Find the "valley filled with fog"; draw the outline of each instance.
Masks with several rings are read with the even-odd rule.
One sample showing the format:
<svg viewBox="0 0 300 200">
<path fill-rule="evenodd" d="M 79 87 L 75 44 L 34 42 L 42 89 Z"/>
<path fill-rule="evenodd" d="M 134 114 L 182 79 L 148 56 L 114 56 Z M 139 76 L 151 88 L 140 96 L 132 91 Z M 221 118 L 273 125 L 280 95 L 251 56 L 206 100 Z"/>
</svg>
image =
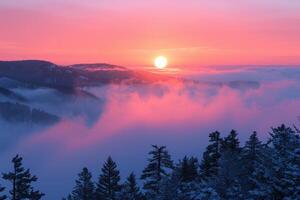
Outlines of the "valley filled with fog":
<svg viewBox="0 0 300 200">
<path fill-rule="evenodd" d="M 83 166 L 89 167 L 93 173 L 98 173 L 105 159 L 111 155 L 119 165 L 122 174 L 128 174 L 133 170 L 139 175 L 146 162 L 145 157 L 152 144 L 166 145 L 175 160 L 186 155 L 193 155 L 199 158 L 208 142 L 208 134 L 217 130 L 226 135 L 233 129 L 237 130 L 243 143 L 253 131 L 257 131 L 260 139 L 265 140 L 268 136 L 270 128 L 285 123 L 290 126 L 299 124 L 298 118 L 300 114 L 300 103 L 300 69 L 295 67 L 268 66 L 216 67 L 207 68 L 191 73 L 177 74 L 175 79 L 171 76 L 160 76 L 145 72 L 138 72 L 121 67 L 104 64 L 66 66 L 62 67 L 49 63 L 31 61 L 41 69 L 40 65 L 44 66 L 38 73 L 31 69 L 32 63 L 20 64 L 19 69 L 13 69 L 14 64 L 0 63 L 3 66 L 0 71 L 0 152 L 1 171 L 8 171 L 10 159 L 19 152 L 24 158 L 26 165 L 39 176 L 39 188 L 47 194 L 47 199 L 58 199 L 71 190 L 73 179 Z M 24 69 L 22 75 L 15 76 L 14 70 L 20 70 Z M 96 74 L 106 73 L 101 77 Z"/>
</svg>

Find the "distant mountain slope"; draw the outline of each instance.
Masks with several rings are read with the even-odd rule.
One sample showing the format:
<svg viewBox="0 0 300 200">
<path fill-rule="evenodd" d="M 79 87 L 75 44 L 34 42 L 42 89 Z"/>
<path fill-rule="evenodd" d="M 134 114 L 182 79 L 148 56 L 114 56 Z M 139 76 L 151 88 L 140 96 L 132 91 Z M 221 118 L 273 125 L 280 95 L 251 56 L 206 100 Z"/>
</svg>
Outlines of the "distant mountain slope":
<svg viewBox="0 0 300 200">
<path fill-rule="evenodd" d="M 4 87 L 1 85 L 17 85 L 21 83 L 34 87 L 47 87 L 54 88 L 67 93 L 79 91 L 75 88 L 90 86 L 99 86 L 112 83 L 139 84 L 155 83 L 161 81 L 181 81 L 185 83 L 212 85 L 221 87 L 222 86 L 227 86 L 236 89 L 240 89 L 255 88 L 259 87 L 259 83 L 251 81 L 214 82 L 207 82 L 195 81 L 187 79 L 174 78 L 164 74 L 151 73 L 151 72 L 139 70 L 131 70 L 121 66 L 119 66 L 101 63 L 89 64 L 78 64 L 67 66 L 61 66 L 47 61 L 33 60 L 26 60 L 22 61 L 0 61 L 0 87 Z M 9 79 L 10 81 L 4 80 Z"/>
<path fill-rule="evenodd" d="M 91 64 L 76 64 L 69 66 L 75 69 L 87 70 L 91 71 L 108 70 L 128 70 L 125 67 L 119 66 L 103 63 L 95 63 Z"/>
<path fill-rule="evenodd" d="M 49 125 L 57 123 L 59 121 L 59 117 L 56 116 L 48 113 L 41 110 L 36 109 L 32 109 L 28 106 L 23 104 L 6 102 L 0 102 L 0 117 L 6 121 L 10 122 L 19 123 L 28 123 L 44 125 Z"/>
<path fill-rule="evenodd" d="M 162 76 L 153 74 L 149 72 L 138 72 L 127 69 L 123 67 L 106 64 L 82 64 L 66 66 L 60 66 L 50 62 L 35 60 L 26 60 L 22 61 L 0 61 L 0 77 L 4 77 L 36 85 L 57 88 L 71 88 L 83 86 L 92 86 L 111 83 L 118 83 L 123 82 L 138 83 L 151 82 L 151 81 L 164 78 Z"/>
<path fill-rule="evenodd" d="M 59 121 L 59 119 L 71 119 L 76 118 L 83 119 L 89 125 L 95 123 L 102 113 L 105 102 L 105 91 L 107 87 L 97 87 L 112 84 L 123 84 L 125 87 L 129 85 L 138 87 L 129 87 L 134 90 L 145 89 L 149 86 L 150 91 L 159 90 L 167 85 L 172 85 L 181 84 L 192 90 L 204 87 L 214 90 L 223 87 L 229 87 L 234 89 L 243 91 L 260 87 L 259 82 L 251 81 L 238 81 L 234 80 L 225 82 L 201 81 L 182 78 L 171 77 L 164 73 L 160 74 L 139 70 L 132 70 L 124 67 L 101 63 L 97 64 L 78 64 L 67 66 L 61 66 L 47 61 L 31 60 L 23 61 L 0 61 L 0 120 L 4 120 L 13 123 L 19 122 L 33 124 L 53 124 Z M 142 83 L 143 87 L 139 87 Z"/>
<path fill-rule="evenodd" d="M 6 77 L 12 79 L 28 83 L 41 85 L 53 87 L 60 86 L 69 86 L 73 83 L 74 79 L 74 75 L 54 64 L 49 62 L 44 61 L 30 60 L 24 61 L 0 61 L 0 76 Z"/>
<path fill-rule="evenodd" d="M 26 102 L 26 98 L 8 89 L 1 87 L 0 88 L 0 97 L 1 95 L 13 100 L 24 102 Z"/>
<path fill-rule="evenodd" d="M 129 84 L 152 83 L 159 81 L 172 80 L 191 82 L 190 80 L 173 78 L 163 74 L 152 73 L 147 71 L 137 70 L 131 70 L 121 66 L 119 66 L 101 63 L 89 64 L 78 64 L 67 66 L 61 66 L 47 61 L 33 60 L 25 60 L 23 61 L 0 61 L 0 78 L 4 77 L 29 84 L 54 88 L 63 90 L 72 88 L 88 86 L 97 86 L 112 83 L 125 83 Z M 233 83 L 211 82 L 211 84 L 228 85 L 229 87 L 238 88 L 240 84 L 244 89 L 248 84 L 250 87 L 259 84 L 247 81 L 237 81 Z M 192 82 L 198 84 L 203 84 L 203 82 L 193 81 Z M 204 84 L 208 84 L 205 81 Z"/>
</svg>

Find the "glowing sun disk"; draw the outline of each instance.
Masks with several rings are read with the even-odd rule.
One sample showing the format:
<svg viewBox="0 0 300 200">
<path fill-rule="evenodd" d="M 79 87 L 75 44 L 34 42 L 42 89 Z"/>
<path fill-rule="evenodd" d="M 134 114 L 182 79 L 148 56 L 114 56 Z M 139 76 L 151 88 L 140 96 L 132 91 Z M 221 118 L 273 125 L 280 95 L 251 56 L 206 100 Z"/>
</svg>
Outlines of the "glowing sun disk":
<svg viewBox="0 0 300 200">
<path fill-rule="evenodd" d="M 159 56 L 155 58 L 154 63 L 155 67 L 159 69 L 163 69 L 167 67 L 168 61 L 166 57 L 162 56 Z"/>
</svg>

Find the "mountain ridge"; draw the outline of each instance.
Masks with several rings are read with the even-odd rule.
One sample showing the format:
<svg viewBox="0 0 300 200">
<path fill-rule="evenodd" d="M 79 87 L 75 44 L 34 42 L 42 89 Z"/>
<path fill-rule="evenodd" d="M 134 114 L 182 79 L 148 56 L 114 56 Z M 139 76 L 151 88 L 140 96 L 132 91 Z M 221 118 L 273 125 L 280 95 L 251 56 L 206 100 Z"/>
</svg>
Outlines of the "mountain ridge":
<svg viewBox="0 0 300 200">
<path fill-rule="evenodd" d="M 69 88 L 89 86 L 94 86 L 111 83 L 131 82 L 132 83 L 145 83 L 166 78 L 165 76 L 159 75 L 149 72 L 143 72 L 131 70 L 126 67 L 102 63 L 86 64 L 77 64 L 65 66 L 55 64 L 49 61 L 35 60 L 23 60 L 19 61 L 0 61 L 0 77 L 5 77 L 24 82 L 55 88 L 64 87 Z"/>
</svg>

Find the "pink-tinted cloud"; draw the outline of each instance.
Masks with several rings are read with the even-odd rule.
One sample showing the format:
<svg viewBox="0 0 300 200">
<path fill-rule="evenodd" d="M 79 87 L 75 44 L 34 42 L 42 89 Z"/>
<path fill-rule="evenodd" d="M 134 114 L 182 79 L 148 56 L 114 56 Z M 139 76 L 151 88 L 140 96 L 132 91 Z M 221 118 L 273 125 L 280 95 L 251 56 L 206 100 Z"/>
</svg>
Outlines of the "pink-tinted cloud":
<svg viewBox="0 0 300 200">
<path fill-rule="evenodd" d="M 61 197 L 71 190 L 74 177 L 83 166 L 88 166 L 95 174 L 99 174 L 99 169 L 104 159 L 110 154 L 120 165 L 122 177 L 133 170 L 139 173 L 144 165 L 147 153 L 151 144 L 158 144 L 167 145 L 175 159 L 182 157 L 186 154 L 200 156 L 206 145 L 208 133 L 217 130 L 221 131 L 224 136 L 233 128 L 239 131 L 241 140 L 245 141 L 253 130 L 257 130 L 260 138 L 266 140 L 270 127 L 286 123 L 290 125 L 296 122 L 298 114 L 297 109 L 300 105 L 300 97 L 285 92 L 293 88 L 294 92 L 300 90 L 298 81 L 292 80 L 280 80 L 262 83 L 259 88 L 233 89 L 228 86 L 219 87 L 207 84 L 201 85 L 176 83 L 168 84 L 157 84 L 145 86 L 109 86 L 105 88 L 94 88 L 90 90 L 95 94 L 106 99 L 103 112 L 98 120 L 91 126 L 87 126 L 83 120 L 79 119 L 72 120 L 66 119 L 49 129 L 23 135 L 22 139 L 9 146 L 2 154 L 2 158 L 8 158 L 17 153 L 22 153 L 33 171 L 40 177 L 41 189 L 49 194 L 49 199 L 56 199 Z"/>
<path fill-rule="evenodd" d="M 73 153 L 86 148 L 89 149 L 112 137 L 123 137 L 123 134 L 130 134 L 129 130 L 137 128 L 141 130 L 139 134 L 143 135 L 144 129 L 153 130 L 152 135 L 172 135 L 172 131 L 182 126 L 187 130 L 192 131 L 188 134 L 198 134 L 196 130 L 201 130 L 228 129 L 233 128 L 245 130 L 249 132 L 252 130 L 259 130 L 262 137 L 266 138 L 269 127 L 285 122 L 294 123 L 299 113 L 295 113 L 295 109 L 300 103 L 300 99 L 280 99 L 280 92 L 298 84 L 294 81 L 281 81 L 279 82 L 262 84 L 259 89 L 252 89 L 242 92 L 238 90 L 234 90 L 226 86 L 216 90 L 217 94 L 211 95 L 206 92 L 206 86 L 201 86 L 191 89 L 182 84 L 167 86 L 159 92 L 157 88 L 150 89 L 146 93 L 135 90 L 127 90 L 122 86 L 111 86 L 107 91 L 107 102 L 103 112 L 97 123 L 91 127 L 87 127 L 83 121 L 63 121 L 59 124 L 47 130 L 28 138 L 29 147 L 45 143 L 45 146 L 54 146 L 54 151 L 69 153 Z M 164 127 L 169 131 L 163 132 L 154 130 L 162 128 Z M 175 134 L 181 134 L 182 138 L 186 132 L 179 132 Z M 248 135 L 241 135 L 244 139 Z M 208 131 L 201 134 L 207 135 Z"/>
</svg>

